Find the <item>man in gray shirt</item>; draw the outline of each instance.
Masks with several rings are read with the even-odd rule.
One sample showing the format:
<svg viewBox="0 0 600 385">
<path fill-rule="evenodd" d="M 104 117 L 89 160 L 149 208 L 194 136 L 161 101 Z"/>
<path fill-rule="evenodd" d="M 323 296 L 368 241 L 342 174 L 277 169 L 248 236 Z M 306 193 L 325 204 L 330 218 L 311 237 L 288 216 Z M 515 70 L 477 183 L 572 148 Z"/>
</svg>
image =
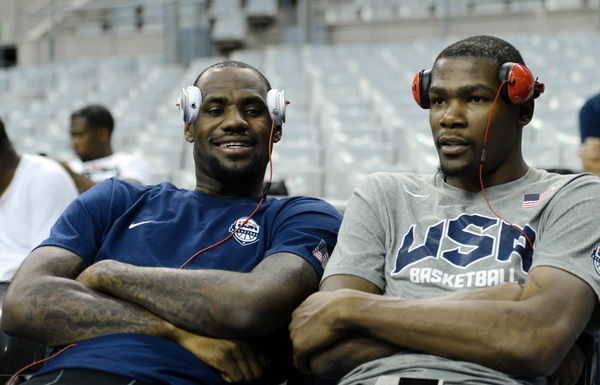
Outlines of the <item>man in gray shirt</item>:
<svg viewBox="0 0 600 385">
<path fill-rule="evenodd" d="M 339 384 L 421 384 L 411 379 L 422 378 L 452 384 L 546 384 L 548 375 L 576 379 L 581 370 L 574 345 L 584 330 L 597 331 L 597 318 L 592 316 L 600 291 L 600 180 L 588 174 L 558 175 L 527 166 L 521 153 L 522 130 L 532 119 L 535 98 L 544 91 L 544 84 L 536 81 L 517 50 L 507 42 L 490 36 L 474 36 L 450 45 L 437 56 L 432 71 L 421 71 L 415 78 L 412 91 L 419 106 L 430 109 L 430 126 L 440 161 L 440 172 L 431 175 L 376 173 L 355 190 L 347 206 L 337 245 L 325 270 L 320 291 L 309 297 L 294 313 L 290 327 L 297 367 L 324 377 L 339 379 Z"/>
</svg>

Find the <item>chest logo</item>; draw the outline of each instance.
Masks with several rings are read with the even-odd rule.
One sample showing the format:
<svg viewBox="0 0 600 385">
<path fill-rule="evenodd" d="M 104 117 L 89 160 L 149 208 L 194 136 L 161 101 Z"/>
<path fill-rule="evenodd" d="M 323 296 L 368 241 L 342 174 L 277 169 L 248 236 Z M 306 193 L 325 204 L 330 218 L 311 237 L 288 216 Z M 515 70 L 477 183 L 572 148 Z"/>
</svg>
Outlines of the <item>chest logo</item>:
<svg viewBox="0 0 600 385">
<path fill-rule="evenodd" d="M 260 226 L 251 218 L 246 224 L 247 217 L 242 217 L 238 219 L 230 226 L 229 231 L 231 233 L 235 231 L 234 237 L 238 243 L 240 243 L 243 247 L 254 243 L 259 240 L 260 230 Z"/>
</svg>

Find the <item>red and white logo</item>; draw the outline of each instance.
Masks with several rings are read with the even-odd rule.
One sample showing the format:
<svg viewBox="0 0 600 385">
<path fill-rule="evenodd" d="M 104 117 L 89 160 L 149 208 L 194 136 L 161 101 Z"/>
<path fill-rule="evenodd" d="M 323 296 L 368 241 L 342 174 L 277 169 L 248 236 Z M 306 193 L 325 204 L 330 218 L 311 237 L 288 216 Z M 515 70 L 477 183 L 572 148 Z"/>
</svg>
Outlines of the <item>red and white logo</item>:
<svg viewBox="0 0 600 385">
<path fill-rule="evenodd" d="M 254 243 L 258 241 L 259 237 L 260 230 L 260 226 L 252 219 L 248 220 L 248 217 L 242 217 L 238 219 L 230 226 L 229 231 L 231 233 L 235 231 L 234 237 L 242 246 L 246 246 Z"/>
</svg>

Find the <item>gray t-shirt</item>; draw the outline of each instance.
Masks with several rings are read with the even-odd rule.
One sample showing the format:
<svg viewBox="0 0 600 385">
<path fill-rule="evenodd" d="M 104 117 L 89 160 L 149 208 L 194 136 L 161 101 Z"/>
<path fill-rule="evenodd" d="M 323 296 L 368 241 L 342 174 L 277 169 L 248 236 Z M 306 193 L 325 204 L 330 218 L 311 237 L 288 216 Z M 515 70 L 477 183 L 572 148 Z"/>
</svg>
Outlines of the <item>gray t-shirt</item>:
<svg viewBox="0 0 600 385">
<path fill-rule="evenodd" d="M 481 192 L 470 192 L 456 188 L 444 182 L 441 174 L 379 173 L 371 175 L 354 192 L 346 209 L 337 244 L 327 265 L 323 278 L 338 274 L 348 274 L 362 277 L 379 287 L 385 295 L 409 298 L 428 297 L 512 282 L 523 283 L 532 268 L 542 265 L 557 267 L 577 276 L 589 284 L 596 294 L 600 294 L 600 255 L 600 179 L 589 174 L 559 175 L 531 168 L 522 178 L 505 184 L 486 188 L 488 198 L 494 210 L 507 221 L 520 228 L 527 237 L 492 213 Z M 450 360 L 445 358 L 413 352 L 406 352 L 369 362 L 358 367 L 341 380 L 339 384 L 375 384 L 381 375 L 445 378 L 446 384 L 545 384 L 545 378 L 518 378 L 474 363 Z M 595 314 L 588 328 L 597 330 L 597 318 Z M 535 245 L 534 253 L 530 243 Z"/>
</svg>

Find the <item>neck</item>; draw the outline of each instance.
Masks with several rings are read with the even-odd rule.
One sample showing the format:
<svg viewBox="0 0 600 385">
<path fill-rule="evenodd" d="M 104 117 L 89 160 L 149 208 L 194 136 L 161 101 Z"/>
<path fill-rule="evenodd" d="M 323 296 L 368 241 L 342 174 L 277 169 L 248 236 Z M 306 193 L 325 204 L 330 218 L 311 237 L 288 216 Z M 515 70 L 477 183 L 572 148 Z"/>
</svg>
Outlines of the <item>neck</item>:
<svg viewBox="0 0 600 385">
<path fill-rule="evenodd" d="M 197 178 L 195 190 L 218 197 L 223 197 L 232 198 L 236 197 L 241 198 L 257 198 L 262 196 L 263 192 L 263 182 L 251 183 L 241 182 L 233 184 L 225 183 L 211 179 L 207 180 L 204 178 Z"/>
<path fill-rule="evenodd" d="M 491 171 L 484 168 L 482 177 L 479 176 L 479 167 L 473 175 L 456 177 L 449 176 L 445 176 L 444 180 L 449 184 L 453 186 L 467 191 L 476 192 L 482 190 L 482 182 L 484 188 L 487 188 L 511 182 L 520 178 L 528 172 L 529 166 L 522 160 L 517 166 L 512 168 L 509 170 L 501 170 L 497 169 Z"/>
</svg>

